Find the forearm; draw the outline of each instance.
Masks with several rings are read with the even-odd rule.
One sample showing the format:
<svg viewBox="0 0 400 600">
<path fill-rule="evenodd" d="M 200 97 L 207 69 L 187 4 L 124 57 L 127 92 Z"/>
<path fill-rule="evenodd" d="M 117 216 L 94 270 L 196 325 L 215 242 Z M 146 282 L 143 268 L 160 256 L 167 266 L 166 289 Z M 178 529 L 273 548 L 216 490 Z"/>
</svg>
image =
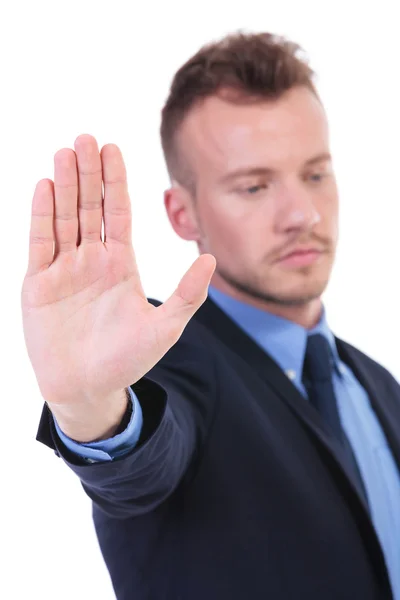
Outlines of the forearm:
<svg viewBox="0 0 400 600">
<path fill-rule="evenodd" d="M 153 510 L 175 490 L 190 466 L 194 457 L 200 452 L 214 414 L 216 403 L 212 373 L 206 372 L 196 355 L 190 360 L 184 347 L 176 358 L 176 363 L 186 367 L 181 376 L 177 368 L 173 373 L 158 367 L 130 387 L 137 397 L 143 414 L 143 426 L 140 440 L 136 447 L 116 461 L 106 461 L 93 465 L 86 463 L 67 450 L 59 439 L 48 413 L 48 406 L 43 412 L 36 439 L 45 444 L 56 452 L 80 479 L 88 496 L 104 512 L 117 518 L 133 517 Z"/>
<path fill-rule="evenodd" d="M 66 405 L 47 403 L 60 428 L 67 436 L 76 441 L 82 443 L 86 443 L 104 440 L 111 438 L 117 430 L 123 418 L 128 406 L 129 398 L 127 390 L 122 390 L 105 399 L 80 404 Z"/>
</svg>

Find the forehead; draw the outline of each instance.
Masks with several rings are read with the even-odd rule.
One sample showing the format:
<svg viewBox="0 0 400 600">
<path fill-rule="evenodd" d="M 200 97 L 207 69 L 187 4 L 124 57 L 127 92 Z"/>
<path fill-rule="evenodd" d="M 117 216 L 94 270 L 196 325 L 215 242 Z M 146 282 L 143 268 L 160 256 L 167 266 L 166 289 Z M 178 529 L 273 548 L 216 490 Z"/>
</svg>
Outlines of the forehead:
<svg viewBox="0 0 400 600">
<path fill-rule="evenodd" d="M 201 170 L 203 175 L 205 168 L 210 175 L 224 172 L 231 169 L 264 165 L 274 169 L 295 168 L 313 155 L 328 149 L 329 145 L 328 125 L 325 112 L 319 101 L 312 92 L 305 88 L 297 88 L 287 92 L 277 100 L 236 104 L 217 96 L 210 97 L 197 106 L 189 113 L 182 126 L 179 137 L 182 150 L 196 172 Z"/>
</svg>

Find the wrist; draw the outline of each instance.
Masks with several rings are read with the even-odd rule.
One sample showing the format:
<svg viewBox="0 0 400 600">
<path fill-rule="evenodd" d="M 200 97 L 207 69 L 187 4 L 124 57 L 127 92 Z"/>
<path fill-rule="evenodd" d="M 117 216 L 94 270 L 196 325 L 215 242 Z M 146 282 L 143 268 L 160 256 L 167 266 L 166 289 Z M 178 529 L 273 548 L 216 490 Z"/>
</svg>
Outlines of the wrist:
<svg viewBox="0 0 400 600">
<path fill-rule="evenodd" d="M 63 433 L 73 440 L 79 443 L 87 443 L 100 441 L 108 439 L 116 435 L 120 428 L 131 402 L 128 390 L 124 389 L 111 395 L 108 399 L 100 401 L 86 402 L 81 405 L 54 405 L 48 403 L 49 408 Z"/>
</svg>

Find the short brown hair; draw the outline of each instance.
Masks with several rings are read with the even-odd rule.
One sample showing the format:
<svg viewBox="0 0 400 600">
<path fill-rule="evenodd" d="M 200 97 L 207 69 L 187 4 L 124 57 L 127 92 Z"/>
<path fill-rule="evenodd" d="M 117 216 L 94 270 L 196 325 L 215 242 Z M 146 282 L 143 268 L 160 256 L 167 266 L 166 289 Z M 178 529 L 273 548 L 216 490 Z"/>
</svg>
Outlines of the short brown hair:
<svg viewBox="0 0 400 600">
<path fill-rule="evenodd" d="M 167 167 L 170 177 L 194 192 L 194 183 L 189 167 L 177 149 L 176 133 L 191 108 L 202 100 L 218 93 L 224 88 L 236 92 L 235 102 L 240 99 L 277 99 L 286 91 L 296 86 L 306 86 L 318 97 L 313 81 L 314 71 L 310 68 L 307 58 L 298 58 L 297 53 L 303 50 L 301 46 L 279 35 L 269 33 L 245 34 L 240 31 L 225 37 L 218 41 L 206 44 L 177 71 L 173 79 L 167 100 L 162 111 L 160 134 L 162 146 Z"/>
</svg>

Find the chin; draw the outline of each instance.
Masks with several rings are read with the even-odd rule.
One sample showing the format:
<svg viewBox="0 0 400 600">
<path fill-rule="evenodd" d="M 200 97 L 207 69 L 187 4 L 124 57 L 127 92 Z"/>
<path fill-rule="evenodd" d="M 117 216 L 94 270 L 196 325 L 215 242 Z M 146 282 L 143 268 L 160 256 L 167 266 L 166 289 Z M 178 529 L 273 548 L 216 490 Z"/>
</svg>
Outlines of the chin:
<svg viewBox="0 0 400 600">
<path fill-rule="evenodd" d="M 315 301 L 320 300 L 322 294 L 312 294 L 308 295 L 304 295 L 282 296 L 276 298 L 276 303 L 282 306 L 286 306 L 299 307 L 308 305 Z"/>
<path fill-rule="evenodd" d="M 296 306 L 307 304 L 315 300 L 320 299 L 326 288 L 328 281 L 324 282 L 314 282 L 309 285 L 302 285 L 292 289 L 279 291 L 279 285 L 275 289 L 275 297 L 280 300 L 282 304 Z"/>
</svg>

